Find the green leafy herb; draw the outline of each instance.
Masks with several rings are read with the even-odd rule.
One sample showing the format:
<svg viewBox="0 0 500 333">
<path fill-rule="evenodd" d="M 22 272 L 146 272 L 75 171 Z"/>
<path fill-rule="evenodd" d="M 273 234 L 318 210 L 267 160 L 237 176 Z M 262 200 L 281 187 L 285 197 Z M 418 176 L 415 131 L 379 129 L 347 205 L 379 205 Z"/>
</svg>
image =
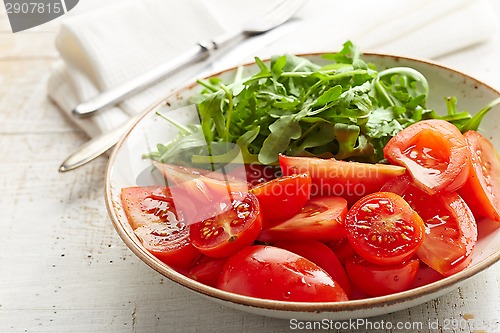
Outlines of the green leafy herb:
<svg viewBox="0 0 500 333">
<path fill-rule="evenodd" d="M 354 44 L 347 42 L 339 53 L 322 55 L 327 64 L 321 66 L 301 57 L 290 55 L 274 56 L 268 65 L 259 59 L 255 58 L 259 72 L 249 77 L 243 78 L 239 69 L 235 81 L 223 83 L 221 79 L 215 78 L 198 82 L 205 88 L 201 94 L 193 97 L 198 106 L 201 125 L 180 126 L 173 122 L 179 130 L 178 138 L 167 144 L 159 144 L 156 151 L 143 156 L 162 162 L 169 162 L 173 159 L 197 163 L 228 163 L 235 153 L 234 148 L 213 149 L 214 143 L 232 143 L 238 146 L 246 163 L 257 162 L 264 164 L 275 164 L 280 153 L 297 156 L 317 156 L 366 162 L 379 162 L 384 160 L 383 148 L 392 137 L 409 125 L 424 119 L 444 119 L 454 124 L 463 132 L 477 128 L 486 113 L 494 106 L 500 103 L 500 99 L 495 100 L 473 117 L 467 112 L 457 112 L 455 97 L 447 97 L 445 101 L 448 113 L 443 116 L 425 106 L 430 87 L 425 77 L 415 69 L 404 67 L 396 67 L 378 71 L 373 64 L 367 64 Z"/>
</svg>

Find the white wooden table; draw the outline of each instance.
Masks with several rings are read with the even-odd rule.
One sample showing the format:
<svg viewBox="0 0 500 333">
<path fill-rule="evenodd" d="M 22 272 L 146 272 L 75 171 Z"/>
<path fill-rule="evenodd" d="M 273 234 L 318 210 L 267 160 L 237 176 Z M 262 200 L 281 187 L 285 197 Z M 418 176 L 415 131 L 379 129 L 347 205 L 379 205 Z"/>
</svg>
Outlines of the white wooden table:
<svg viewBox="0 0 500 333">
<path fill-rule="evenodd" d="M 286 332 L 291 328 L 288 321 L 255 316 L 224 308 L 167 280 L 144 264 L 126 248 L 109 222 L 103 200 L 103 177 L 106 161 L 105 156 L 71 173 L 60 174 L 56 171 L 61 161 L 87 139 L 84 133 L 74 126 L 46 99 L 46 82 L 50 66 L 59 58 L 53 44 L 58 20 L 24 33 L 11 34 L 3 9 L 0 9 L 0 187 L 3 192 L 0 198 L 0 332 Z M 423 332 L 471 332 L 471 327 L 477 332 L 500 332 L 500 263 L 472 278 L 450 294 L 417 307 L 370 319 L 374 322 L 422 322 L 425 328 L 430 323 L 438 329 Z M 442 63 L 464 71 L 500 89 L 500 35 L 489 42 L 440 59 Z M 402 332 L 394 329 L 382 332 Z"/>
</svg>

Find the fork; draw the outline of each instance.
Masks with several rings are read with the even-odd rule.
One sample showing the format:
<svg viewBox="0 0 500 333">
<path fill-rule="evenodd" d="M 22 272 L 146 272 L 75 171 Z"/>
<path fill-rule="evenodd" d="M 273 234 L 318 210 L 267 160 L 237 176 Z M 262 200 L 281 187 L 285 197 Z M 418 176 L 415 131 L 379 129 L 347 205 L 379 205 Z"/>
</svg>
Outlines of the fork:
<svg viewBox="0 0 500 333">
<path fill-rule="evenodd" d="M 111 106 L 139 92 L 185 66 L 193 63 L 202 61 L 209 57 L 214 51 L 222 49 L 243 39 L 264 33 L 281 25 L 290 19 L 293 15 L 307 0 L 283 0 L 266 13 L 248 22 L 241 30 L 224 34 L 209 40 L 200 41 L 198 44 L 168 62 L 116 87 L 99 94 L 75 107 L 72 113 L 78 117 L 83 117 L 88 116 L 106 107 Z"/>
</svg>

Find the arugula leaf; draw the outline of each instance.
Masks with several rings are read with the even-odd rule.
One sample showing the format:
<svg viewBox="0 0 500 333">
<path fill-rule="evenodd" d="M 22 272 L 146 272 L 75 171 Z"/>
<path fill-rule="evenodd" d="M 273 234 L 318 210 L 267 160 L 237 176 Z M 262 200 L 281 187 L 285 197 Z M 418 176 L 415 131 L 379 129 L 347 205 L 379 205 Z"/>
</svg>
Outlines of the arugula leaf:
<svg viewBox="0 0 500 333">
<path fill-rule="evenodd" d="M 383 148 L 392 137 L 408 126 L 423 119 L 441 119 L 451 122 L 462 131 L 476 129 L 483 118 L 495 105 L 500 104 L 500 99 L 495 100 L 472 117 L 467 111 L 457 111 L 455 97 L 447 97 L 445 102 L 448 113 L 443 115 L 426 107 L 429 86 L 425 77 L 415 69 L 404 67 L 394 67 L 380 71 L 372 64 L 365 62 L 359 49 L 348 40 L 339 53 L 322 55 L 325 62 L 320 65 L 298 56 L 287 54 L 273 57 L 268 64 L 255 57 L 257 73 L 248 77 L 242 77 L 243 70 L 239 67 L 233 82 L 224 82 L 218 78 L 199 81 L 204 90 L 191 99 L 197 102 L 201 125 L 179 128 L 179 136 L 171 142 L 157 145 L 157 151 L 147 153 L 143 156 L 162 162 L 173 160 L 172 155 L 182 163 L 228 163 L 238 148 L 246 163 L 257 162 L 264 164 L 275 164 L 280 153 L 299 156 L 316 156 L 368 162 L 384 162 Z M 220 143 L 236 144 L 233 148 Z"/>
<path fill-rule="evenodd" d="M 301 128 L 297 119 L 293 116 L 283 116 L 275 121 L 274 123 L 269 126 L 270 134 L 264 141 L 258 156 L 259 161 L 263 164 L 270 164 L 277 161 L 279 153 L 284 152 L 288 147 L 292 139 L 298 139 L 301 134 Z"/>
</svg>

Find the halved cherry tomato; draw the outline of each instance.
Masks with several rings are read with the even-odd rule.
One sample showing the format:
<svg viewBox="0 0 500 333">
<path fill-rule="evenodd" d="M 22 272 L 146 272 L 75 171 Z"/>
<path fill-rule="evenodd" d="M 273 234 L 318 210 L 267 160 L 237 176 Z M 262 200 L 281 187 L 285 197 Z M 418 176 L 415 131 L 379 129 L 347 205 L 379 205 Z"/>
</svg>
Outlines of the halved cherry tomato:
<svg viewBox="0 0 500 333">
<path fill-rule="evenodd" d="M 215 287 L 222 271 L 222 268 L 225 263 L 227 259 L 225 258 L 214 258 L 206 256 L 202 256 L 198 263 L 189 270 L 188 276 L 197 281 L 209 286 Z"/>
<path fill-rule="evenodd" d="M 373 264 L 359 257 L 355 257 L 346 261 L 346 269 L 349 277 L 354 287 L 366 294 L 373 297 L 387 295 L 404 291 L 409 289 L 416 279 L 420 264 L 418 259 L 410 259 L 409 261 L 394 265 L 388 266 L 382 266 Z"/>
<path fill-rule="evenodd" d="M 243 249 L 229 258 L 224 266 L 217 285 L 219 289 L 247 296 L 273 300 L 303 302 L 324 302 L 347 301 L 348 299 L 341 287 L 322 269 L 307 259 L 286 250 L 271 246 L 255 245 Z"/>
<path fill-rule="evenodd" d="M 341 239 L 345 237 L 345 233 L 343 225 L 344 220 L 347 213 L 347 203 L 345 199 L 338 197 L 321 197 L 319 198 L 314 198 L 307 202 L 300 212 L 291 218 L 272 227 L 262 230 L 257 239 L 266 242 L 274 242 L 288 240 L 299 240 L 310 239 L 327 242 Z"/>
<path fill-rule="evenodd" d="M 311 188 L 311 177 L 307 174 L 296 174 L 298 175 L 285 176 L 263 183 L 257 185 L 250 190 L 258 199 L 260 206 L 260 210 L 263 221 L 263 228 L 268 228 L 274 225 L 278 222 L 283 221 L 292 217 L 299 212 L 309 199 Z"/>
<path fill-rule="evenodd" d="M 189 235 L 189 226 L 186 225 L 183 212 L 176 210 L 169 188 L 156 186 L 149 186 L 147 187 L 132 187 L 122 189 L 121 196 L 122 205 L 129 221 L 135 233 L 146 249 L 159 259 L 169 265 L 180 267 L 189 267 L 197 261 L 201 254 L 192 246 Z"/>
<path fill-rule="evenodd" d="M 393 164 L 406 167 L 411 174 L 417 186 L 428 194 L 432 194 L 442 191 L 455 191 L 464 184 L 468 176 L 470 155 L 464 137 L 456 126 L 446 121 L 433 119 L 420 121 L 404 129 L 391 139 L 384 148 L 384 156 Z"/>
<path fill-rule="evenodd" d="M 476 217 L 485 217 L 500 222 L 500 160 L 498 154 L 490 141 L 476 131 L 467 131 L 464 135 L 471 158 L 471 164 L 469 177 L 464 185 L 458 192 L 467 203 Z"/>
<path fill-rule="evenodd" d="M 339 196 L 345 198 L 351 205 L 363 196 L 377 191 L 389 180 L 405 173 L 405 169 L 398 166 L 340 161 L 333 159 L 324 159 L 312 157 L 295 157 L 280 155 L 279 160 L 282 171 L 284 175 L 307 173 L 311 174 L 312 184 L 311 196 Z"/>
<path fill-rule="evenodd" d="M 444 192 L 438 195 L 430 196 L 417 188 L 409 176 L 403 176 L 385 184 L 383 189 L 401 195 L 420 216 L 426 225 L 426 234 L 420 247 L 417 252 L 418 257 L 429 266 L 443 275 L 448 276 L 463 269 L 468 266 L 472 258 L 472 252 L 477 240 L 477 229 L 474 217 L 464 201 L 456 192 Z"/>
<path fill-rule="evenodd" d="M 275 243 L 274 246 L 284 249 L 299 255 L 309 260 L 317 265 L 327 272 L 333 279 L 336 282 L 340 285 L 349 298 L 351 294 L 351 283 L 344 268 L 331 249 L 323 243 L 312 240 L 303 240 L 301 241 L 287 241 Z"/>
<path fill-rule="evenodd" d="M 398 264 L 412 257 L 422 243 L 425 231 L 425 225 L 420 217 L 408 204 L 404 199 L 394 193 L 384 192 L 377 192 L 366 196 L 357 202 L 348 212 L 345 223 L 348 239 L 355 251 L 363 258 L 373 263 L 381 265 L 393 265 Z"/>
<path fill-rule="evenodd" d="M 262 220 L 259 211 L 260 211 L 259 204 L 255 196 L 250 193 L 231 192 L 231 206 L 225 208 L 225 204 L 221 204 L 221 213 L 197 223 L 191 225 L 190 233 L 192 244 L 202 253 L 208 256 L 221 258 L 229 256 L 241 249 L 253 243 L 262 228 Z"/>
</svg>

